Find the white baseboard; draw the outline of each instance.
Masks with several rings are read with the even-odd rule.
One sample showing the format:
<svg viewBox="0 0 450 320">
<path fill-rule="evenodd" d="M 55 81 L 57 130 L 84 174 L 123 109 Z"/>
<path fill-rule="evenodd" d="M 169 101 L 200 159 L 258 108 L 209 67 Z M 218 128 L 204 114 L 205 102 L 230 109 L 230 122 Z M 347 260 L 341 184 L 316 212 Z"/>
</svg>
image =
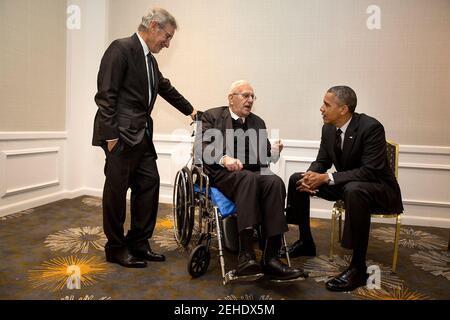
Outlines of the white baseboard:
<svg viewBox="0 0 450 320">
<path fill-rule="evenodd" d="M 44 196 L 38 197 L 17 202 L 6 206 L 0 207 L 0 217 L 19 212 L 25 210 L 33 208 L 53 202 L 61 200 L 65 198 L 65 192 L 58 192 L 50 194 Z"/>
</svg>

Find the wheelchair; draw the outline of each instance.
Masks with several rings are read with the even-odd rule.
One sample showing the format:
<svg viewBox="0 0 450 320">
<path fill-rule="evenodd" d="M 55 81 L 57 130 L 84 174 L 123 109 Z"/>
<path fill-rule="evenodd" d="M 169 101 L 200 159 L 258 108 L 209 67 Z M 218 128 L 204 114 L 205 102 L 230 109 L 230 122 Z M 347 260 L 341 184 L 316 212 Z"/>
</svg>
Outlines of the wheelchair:
<svg viewBox="0 0 450 320">
<path fill-rule="evenodd" d="M 235 204 L 224 195 L 216 188 L 211 186 L 208 175 L 204 172 L 201 157 L 196 156 L 195 149 L 196 143 L 194 142 L 190 159 L 184 167 L 177 172 L 174 182 L 173 199 L 173 217 L 175 237 L 178 243 L 186 249 L 193 248 L 189 255 L 187 266 L 188 273 L 194 278 L 204 275 L 209 267 L 211 256 L 210 248 L 213 238 L 217 238 L 219 260 L 223 286 L 235 280 L 253 281 L 263 277 L 263 273 L 250 276 L 238 276 L 235 269 L 228 270 L 225 261 L 224 249 L 235 253 L 239 250 L 237 225 Z M 195 128 L 192 134 L 194 138 L 201 122 L 202 112 L 198 111 L 194 121 Z M 283 245 L 286 250 L 286 240 L 283 234 Z M 287 264 L 291 266 L 289 255 L 287 255 Z M 276 282 L 287 282 L 279 280 L 270 280 Z"/>
</svg>

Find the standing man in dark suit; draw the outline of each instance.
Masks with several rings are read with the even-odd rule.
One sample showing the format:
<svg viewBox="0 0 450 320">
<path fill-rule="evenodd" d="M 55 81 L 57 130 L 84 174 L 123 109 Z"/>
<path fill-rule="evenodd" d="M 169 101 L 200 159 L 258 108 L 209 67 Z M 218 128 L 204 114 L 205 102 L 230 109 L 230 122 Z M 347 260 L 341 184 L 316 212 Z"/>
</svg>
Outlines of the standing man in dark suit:
<svg viewBox="0 0 450 320">
<path fill-rule="evenodd" d="M 210 109 L 203 113 L 202 122 L 203 163 L 206 171 L 212 181 L 212 185 L 216 187 L 236 204 L 239 236 L 239 250 L 237 275 L 242 276 L 254 275 L 262 271 L 272 279 L 281 280 L 287 280 L 305 278 L 303 271 L 291 268 L 278 259 L 278 252 L 282 244 L 282 234 L 288 230 L 284 213 L 284 205 L 286 193 L 284 183 L 281 178 L 271 172 L 268 166 L 270 160 L 277 161 L 283 146 L 278 140 L 272 148 L 267 138 L 265 122 L 251 111 L 253 104 L 256 99 L 253 89 L 247 81 L 240 80 L 233 83 L 228 96 L 228 106 Z M 265 244 L 261 264 L 257 264 L 253 246 L 253 228 L 260 224 L 262 228 L 262 234 L 265 239 Z"/>
<path fill-rule="evenodd" d="M 94 122 L 93 145 L 102 147 L 106 153 L 105 173 L 106 177 L 103 194 L 103 227 L 108 240 L 105 246 L 106 260 L 127 267 L 146 267 L 146 261 L 164 261 L 166 257 L 152 251 L 148 242 L 152 235 L 157 218 L 160 181 L 156 163 L 157 155 L 152 139 L 153 122 L 150 116 L 158 94 L 185 115 L 194 116 L 196 112 L 189 102 L 173 87 L 168 79 L 164 78 L 153 55 L 160 52 L 164 47 L 168 48 L 177 28 L 176 19 L 164 9 L 156 8 L 143 18 L 137 33 L 130 37 L 113 41 L 106 51 L 102 59 L 98 76 L 98 91 L 95 98 L 98 109 Z M 131 188 L 131 226 L 125 237 L 123 226 L 126 215 L 126 196 L 128 188 Z"/>
<path fill-rule="evenodd" d="M 376 210 L 400 213 L 403 211 L 400 189 L 395 177 L 388 164 L 385 133 L 382 124 L 372 117 L 354 112 L 357 104 L 357 98 L 355 92 L 347 86 L 334 86 L 325 93 L 323 104 L 320 109 L 324 123 L 320 147 L 317 158 L 305 173 L 295 173 L 290 178 L 288 190 L 287 223 L 299 225 L 300 239 L 289 247 L 291 257 L 316 256 L 316 250 L 310 228 L 310 194 L 332 201 L 343 199 L 345 203 L 345 220 L 342 247 L 353 250 L 352 260 L 348 269 L 325 284 L 328 290 L 335 291 L 350 291 L 366 284 L 367 279 L 366 256 L 370 226 L 370 212 Z M 327 173 L 333 164 L 337 172 Z"/>
</svg>

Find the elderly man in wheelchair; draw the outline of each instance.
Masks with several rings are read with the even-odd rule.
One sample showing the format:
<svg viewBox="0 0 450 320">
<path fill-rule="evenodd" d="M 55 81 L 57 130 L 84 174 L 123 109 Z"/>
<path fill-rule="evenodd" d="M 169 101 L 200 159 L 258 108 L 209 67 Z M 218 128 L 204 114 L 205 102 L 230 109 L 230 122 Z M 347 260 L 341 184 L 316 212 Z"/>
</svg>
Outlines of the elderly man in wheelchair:
<svg viewBox="0 0 450 320">
<path fill-rule="evenodd" d="M 284 183 L 281 178 L 271 172 L 268 166 L 270 161 L 278 161 L 279 153 L 283 147 L 280 141 L 271 146 L 267 136 L 266 126 L 263 120 L 251 112 L 252 106 L 256 99 L 253 89 L 249 83 L 241 80 L 233 83 L 228 94 L 228 106 L 210 109 L 203 113 L 201 119 L 201 136 L 197 130 L 195 148 L 197 154 L 200 150 L 202 154 L 193 157 L 202 160 L 203 170 L 212 186 L 216 188 L 235 204 L 237 213 L 237 227 L 239 239 L 239 246 L 238 265 L 233 275 L 243 278 L 262 275 L 279 282 L 285 281 L 302 280 L 308 276 L 302 270 L 294 268 L 279 259 L 278 254 L 284 239 L 284 234 L 288 229 L 284 213 L 284 208 L 286 192 Z M 254 241 L 255 228 L 259 228 L 263 254 L 260 262 L 256 262 L 256 255 L 253 247 Z"/>
</svg>

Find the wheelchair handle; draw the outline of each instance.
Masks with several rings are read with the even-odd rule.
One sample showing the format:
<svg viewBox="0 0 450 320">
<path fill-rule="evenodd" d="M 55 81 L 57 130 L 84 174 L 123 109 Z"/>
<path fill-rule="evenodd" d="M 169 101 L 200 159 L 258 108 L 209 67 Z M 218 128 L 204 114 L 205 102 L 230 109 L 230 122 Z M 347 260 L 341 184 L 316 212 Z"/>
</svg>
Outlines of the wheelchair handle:
<svg viewBox="0 0 450 320">
<path fill-rule="evenodd" d="M 197 111 L 196 115 L 194 117 L 193 122 L 190 123 L 191 126 L 198 121 L 202 121 L 201 120 L 203 113 L 202 111 Z M 194 133 L 191 135 L 194 136 Z"/>
</svg>

